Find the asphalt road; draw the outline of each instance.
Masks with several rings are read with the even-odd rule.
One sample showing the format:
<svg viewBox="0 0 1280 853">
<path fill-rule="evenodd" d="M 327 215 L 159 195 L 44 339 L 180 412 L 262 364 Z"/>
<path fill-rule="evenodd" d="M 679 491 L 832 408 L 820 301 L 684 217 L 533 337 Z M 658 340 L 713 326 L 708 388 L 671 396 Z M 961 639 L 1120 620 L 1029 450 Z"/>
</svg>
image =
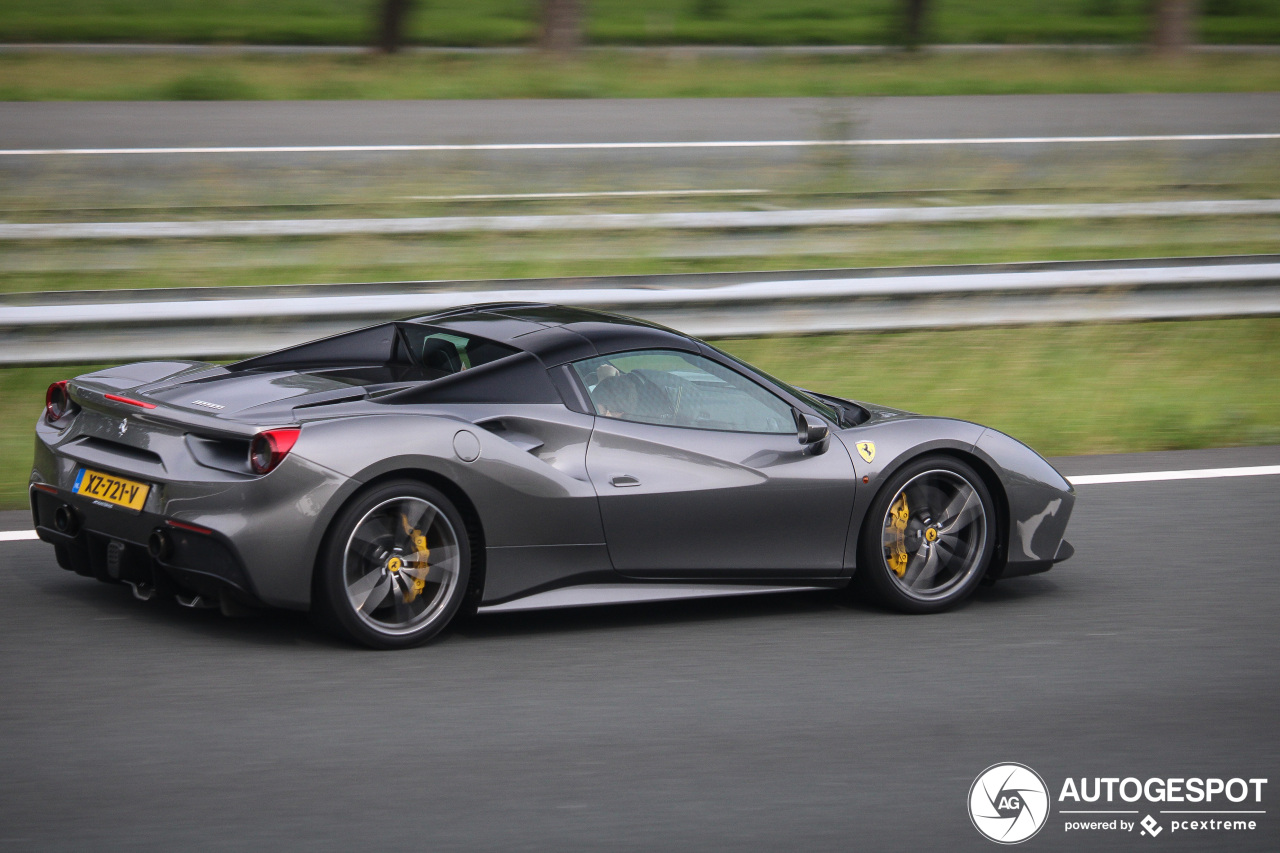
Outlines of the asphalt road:
<svg viewBox="0 0 1280 853">
<path fill-rule="evenodd" d="M 964 806 L 973 777 L 992 763 L 1017 760 L 1038 770 L 1056 795 L 1065 777 L 1268 777 L 1258 830 L 1227 835 L 1164 832 L 1158 839 L 1108 832 L 1068 835 L 1057 810 L 1026 850 L 1273 850 L 1280 846 L 1278 735 L 1280 575 L 1275 554 L 1280 477 L 1261 477 L 1082 487 L 1069 534 L 1078 554 L 1046 575 L 998 584 L 953 614 L 912 618 L 842 603 L 825 593 L 483 617 L 426 648 L 397 653 L 357 651 L 317 634 L 300 615 L 275 614 L 240 620 L 131 599 L 129 593 L 60 571 L 43 542 L 0 542 L 0 594 L 8 606 L 0 638 L 0 850 L 147 850 L 994 850 L 971 826 Z M 1062 461 L 1066 474 L 1277 464 L 1280 447 Z M 23 526 L 21 514 L 7 514 L 4 527 Z"/>
<path fill-rule="evenodd" d="M 585 99 L 581 100 L 258 102 L 0 103 L 0 149 L 319 145 L 456 144 L 524 142 L 697 141 L 797 139 L 1003 137 L 1075 135 L 1232 134 L 1280 131 L 1280 93 L 1192 94 L 706 99 Z"/>
</svg>

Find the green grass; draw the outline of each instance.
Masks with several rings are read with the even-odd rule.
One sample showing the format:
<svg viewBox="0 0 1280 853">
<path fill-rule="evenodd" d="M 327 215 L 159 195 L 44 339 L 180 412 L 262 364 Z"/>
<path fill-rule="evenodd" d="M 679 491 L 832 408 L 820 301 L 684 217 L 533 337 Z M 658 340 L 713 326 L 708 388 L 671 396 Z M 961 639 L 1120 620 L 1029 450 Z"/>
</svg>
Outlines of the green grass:
<svg viewBox="0 0 1280 853">
<path fill-rule="evenodd" d="M 256 56 L 121 56 L 38 54 L 0 54 L 0 100 L 436 99 L 515 98 L 813 96 L 1275 91 L 1280 88 L 1280 57 L 1261 55 L 1197 55 L 1173 61 L 1138 53 L 1054 53 L 846 56 L 779 56 L 756 58 L 655 56 L 605 52 L 564 62 L 538 55 Z"/>
<path fill-rule="evenodd" d="M 279 0 L 269 3 L 242 0 L 118 0 L 3 0 L 0 4 L 0 41 L 127 41 L 208 43 L 359 44 L 369 40 L 377 0 Z M 647 0 L 591 0 L 585 4 L 589 40 L 603 44 L 857 44 L 891 41 L 897 29 L 897 0 Z M 951 43 L 1102 42 L 1123 43 L 1140 41 L 1146 36 L 1148 0 L 936 0 L 928 29 L 931 40 Z M 511 45 L 529 43 L 536 36 L 538 0 L 468 0 L 467 4 L 417 0 L 408 23 L 408 41 L 426 45 Z M 1280 0 L 1205 0 L 1199 25 L 1201 37 L 1208 42 L 1251 43 L 1280 41 Z"/>
<path fill-rule="evenodd" d="M 1045 455 L 1069 455 L 1280 443 L 1280 318 L 873 333 L 721 341 L 727 350 L 797 385 L 920 412 L 977 421 L 1015 436 Z"/>
<path fill-rule="evenodd" d="M 926 413 L 974 420 L 1009 433 L 1049 456 L 1280 443 L 1280 318 L 870 333 L 730 340 L 718 342 L 727 350 L 792 383 L 823 391 Z M 25 506 L 35 423 L 42 409 L 44 388 L 52 381 L 92 370 L 89 366 L 0 369 L 0 508 Z"/>
</svg>

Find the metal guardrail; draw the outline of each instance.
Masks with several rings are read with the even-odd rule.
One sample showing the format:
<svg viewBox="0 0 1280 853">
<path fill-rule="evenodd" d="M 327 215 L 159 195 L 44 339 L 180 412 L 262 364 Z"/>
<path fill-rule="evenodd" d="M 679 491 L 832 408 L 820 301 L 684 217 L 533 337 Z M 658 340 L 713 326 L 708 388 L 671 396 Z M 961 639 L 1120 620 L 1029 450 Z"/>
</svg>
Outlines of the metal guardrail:
<svg viewBox="0 0 1280 853">
<path fill-rule="evenodd" d="M 297 219 L 58 223 L 0 223 L 0 241 L 29 240 L 103 240 L 310 237 L 365 234 L 402 235 L 479 232 L 612 231 L 667 229 L 728 230 L 860 226 L 923 223 L 1274 215 L 1280 214 L 1279 199 L 1247 199 L 1121 203 L 1031 204 L 965 206 L 804 209 L 787 210 L 461 216 L 351 219 Z"/>
<path fill-rule="evenodd" d="M 150 358 L 224 358 L 265 351 L 382 320 L 430 313 L 470 303 L 498 301 L 552 302 L 629 313 L 705 337 L 871 330 L 1280 314 L 1280 255 L 870 270 L 843 270 L 480 282 L 417 282 L 253 288 L 223 288 L 11 295 L 0 300 L 0 365 L 132 360 Z"/>
</svg>

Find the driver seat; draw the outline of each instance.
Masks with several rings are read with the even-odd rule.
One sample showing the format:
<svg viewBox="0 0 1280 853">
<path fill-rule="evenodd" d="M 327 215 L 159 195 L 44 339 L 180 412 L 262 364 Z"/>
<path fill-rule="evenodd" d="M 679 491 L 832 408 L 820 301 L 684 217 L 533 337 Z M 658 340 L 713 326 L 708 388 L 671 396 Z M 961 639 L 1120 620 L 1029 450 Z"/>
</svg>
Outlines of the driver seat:
<svg viewBox="0 0 1280 853">
<path fill-rule="evenodd" d="M 447 341 L 431 338 L 426 338 L 423 343 L 421 354 L 421 362 L 424 368 L 435 371 L 439 371 L 442 375 L 448 375 L 462 371 L 462 364 L 455 345 Z"/>
</svg>

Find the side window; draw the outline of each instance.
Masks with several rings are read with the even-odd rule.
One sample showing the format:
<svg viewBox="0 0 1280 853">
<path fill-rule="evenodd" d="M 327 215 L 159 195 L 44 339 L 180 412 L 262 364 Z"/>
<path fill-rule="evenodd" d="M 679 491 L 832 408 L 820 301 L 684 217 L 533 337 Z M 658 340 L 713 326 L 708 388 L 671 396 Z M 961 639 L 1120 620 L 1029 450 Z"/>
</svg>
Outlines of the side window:
<svg viewBox="0 0 1280 853">
<path fill-rule="evenodd" d="M 794 432 L 795 424 L 790 406 L 754 382 L 715 362 L 695 354 L 666 350 L 644 350 L 616 354 L 584 360 L 572 365 L 586 386 L 597 415 L 635 422 L 728 431 L 784 434 Z"/>
</svg>

